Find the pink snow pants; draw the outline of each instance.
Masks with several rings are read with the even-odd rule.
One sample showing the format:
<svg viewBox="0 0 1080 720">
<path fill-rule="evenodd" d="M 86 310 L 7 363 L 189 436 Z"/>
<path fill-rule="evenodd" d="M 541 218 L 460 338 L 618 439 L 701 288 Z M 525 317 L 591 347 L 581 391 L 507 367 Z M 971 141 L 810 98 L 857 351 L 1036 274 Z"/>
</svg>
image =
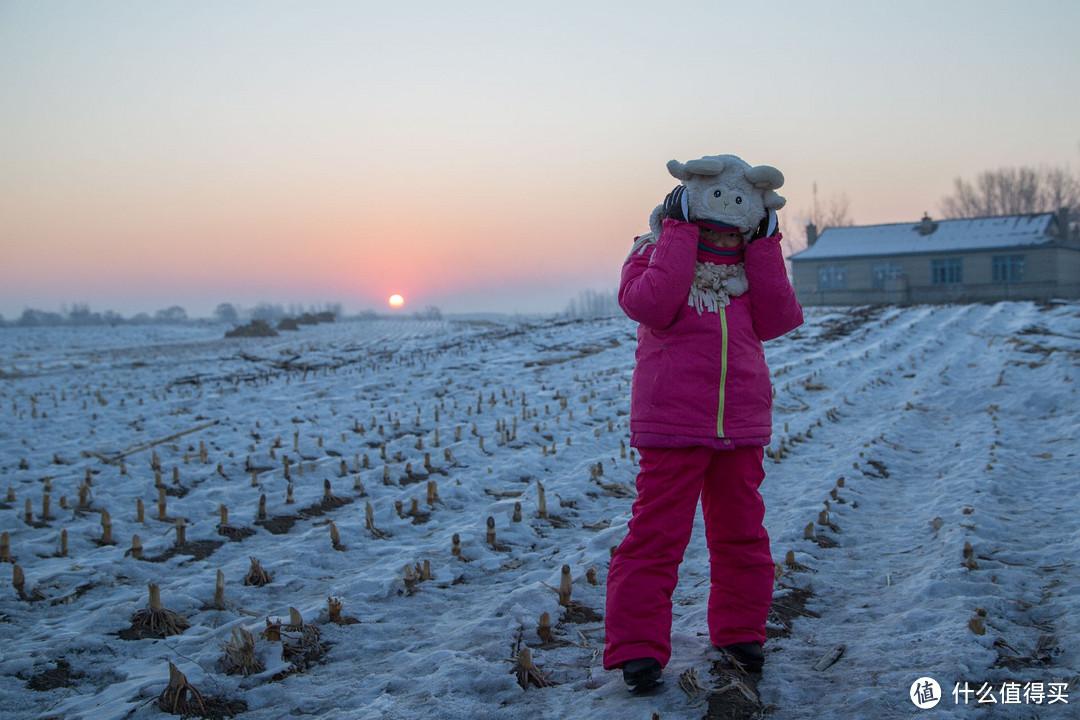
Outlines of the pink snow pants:
<svg viewBox="0 0 1080 720">
<path fill-rule="evenodd" d="M 718 646 L 739 642 L 766 642 L 765 627 L 772 596 L 774 569 L 767 532 L 763 526 L 765 507 L 758 489 L 764 478 L 763 447 L 743 447 L 725 451 L 693 446 L 689 448 L 641 448 L 640 470 L 636 481 L 638 496 L 634 503 L 627 535 L 612 557 L 607 583 L 605 669 L 614 669 L 630 659 L 652 657 L 666 667 L 671 655 L 672 596 L 678 580 L 678 569 L 691 534 L 699 496 L 701 500 L 710 559 L 711 583 L 707 615 L 711 643 Z"/>
</svg>

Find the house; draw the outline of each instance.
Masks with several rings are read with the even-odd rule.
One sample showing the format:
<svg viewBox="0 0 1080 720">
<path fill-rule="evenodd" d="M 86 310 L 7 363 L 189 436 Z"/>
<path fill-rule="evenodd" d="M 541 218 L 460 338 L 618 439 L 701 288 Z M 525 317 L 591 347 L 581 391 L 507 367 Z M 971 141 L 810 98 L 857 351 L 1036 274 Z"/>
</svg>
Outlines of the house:
<svg viewBox="0 0 1080 720">
<path fill-rule="evenodd" d="M 986 302 L 1005 300 L 1043 300 L 1080 297 L 1080 238 L 1066 208 L 1057 213 L 1049 213 L 935 221 L 926 216 L 919 222 L 853 227 L 828 228 L 818 236 L 813 225 L 807 226 L 808 248 L 790 257 L 797 296 L 803 305 L 836 305 Z"/>
</svg>

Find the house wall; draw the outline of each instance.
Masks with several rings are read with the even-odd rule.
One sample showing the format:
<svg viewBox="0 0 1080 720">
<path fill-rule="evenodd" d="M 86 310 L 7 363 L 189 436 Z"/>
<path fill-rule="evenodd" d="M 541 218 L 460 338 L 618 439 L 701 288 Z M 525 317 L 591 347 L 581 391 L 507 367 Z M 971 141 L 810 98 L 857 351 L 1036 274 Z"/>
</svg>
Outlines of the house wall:
<svg viewBox="0 0 1080 720">
<path fill-rule="evenodd" d="M 1080 297 L 1080 246 L 1068 245 L 976 252 L 852 258 L 832 260 L 793 261 L 793 280 L 800 302 L 806 306 L 821 305 L 897 304 L 967 302 L 991 302 L 1005 300 L 1042 300 Z M 995 282 L 993 278 L 993 257 L 1001 255 L 1023 255 L 1025 260 L 1023 282 Z M 933 260 L 962 258 L 962 282 L 954 285 L 933 285 Z M 819 268 L 830 265 L 844 265 L 846 282 L 843 288 L 819 287 Z M 902 276 L 895 279 L 886 279 L 882 288 L 874 288 L 873 268 L 883 262 L 902 263 Z"/>
<path fill-rule="evenodd" d="M 1064 245 L 1055 260 L 1055 266 L 1057 273 L 1057 281 L 1061 294 L 1057 297 L 1068 298 L 1075 298 L 1080 297 L 1080 241 L 1074 240 Z"/>
</svg>

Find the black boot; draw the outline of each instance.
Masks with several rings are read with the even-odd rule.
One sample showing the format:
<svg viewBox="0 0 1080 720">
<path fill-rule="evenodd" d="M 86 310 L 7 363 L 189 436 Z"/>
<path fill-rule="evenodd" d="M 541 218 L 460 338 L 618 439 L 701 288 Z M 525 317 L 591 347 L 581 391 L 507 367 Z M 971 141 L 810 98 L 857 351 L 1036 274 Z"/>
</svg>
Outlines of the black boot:
<svg viewBox="0 0 1080 720">
<path fill-rule="evenodd" d="M 633 692 L 643 692 L 653 689 L 662 683 L 661 677 L 662 669 L 660 662 L 653 658 L 641 658 L 628 661 L 623 664 L 623 674 L 625 682 Z"/>
<path fill-rule="evenodd" d="M 719 648 L 735 667 L 749 673 L 762 673 L 764 658 L 762 647 L 757 642 L 743 642 L 726 645 Z"/>
</svg>

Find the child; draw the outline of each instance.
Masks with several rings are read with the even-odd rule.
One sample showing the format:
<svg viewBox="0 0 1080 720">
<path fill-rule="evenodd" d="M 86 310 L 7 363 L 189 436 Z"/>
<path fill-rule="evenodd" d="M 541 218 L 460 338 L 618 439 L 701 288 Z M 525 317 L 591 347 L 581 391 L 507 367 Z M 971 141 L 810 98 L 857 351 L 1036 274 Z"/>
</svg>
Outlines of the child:
<svg viewBox="0 0 1080 720">
<path fill-rule="evenodd" d="M 627 535 L 612 558 L 607 585 L 605 669 L 623 668 L 626 684 L 639 691 L 656 685 L 671 654 L 672 597 L 700 495 L 710 556 L 711 587 L 707 611 L 710 641 L 747 671 L 761 672 L 767 613 L 771 603 L 774 572 L 759 486 L 764 479 L 763 448 L 770 441 L 772 393 L 762 343 L 791 331 L 802 323 L 802 311 L 789 281 L 776 230 L 776 212 L 786 201 L 773 191 L 784 183 L 782 173 L 768 166 L 752 167 L 735 156 L 719 155 L 667 166 L 672 175 L 682 181 L 651 214 L 652 232 L 638 239 L 622 270 L 618 301 L 628 316 L 639 323 L 631 402 L 631 444 L 640 451 L 640 472 Z"/>
</svg>

